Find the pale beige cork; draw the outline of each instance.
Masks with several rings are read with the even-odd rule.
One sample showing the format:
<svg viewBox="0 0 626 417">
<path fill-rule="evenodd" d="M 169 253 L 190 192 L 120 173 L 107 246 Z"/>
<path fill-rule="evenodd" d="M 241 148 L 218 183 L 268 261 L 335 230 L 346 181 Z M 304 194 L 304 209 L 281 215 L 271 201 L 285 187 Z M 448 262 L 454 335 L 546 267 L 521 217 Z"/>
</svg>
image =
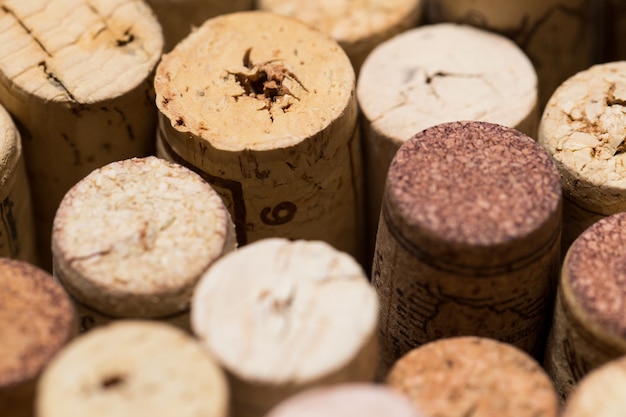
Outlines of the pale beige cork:
<svg viewBox="0 0 626 417">
<path fill-rule="evenodd" d="M 20 134 L 11 117 L 5 109 L 0 104 L 0 256 L 21 260 L 33 264 L 38 264 L 37 248 L 29 181 L 27 177 Z"/>
<path fill-rule="evenodd" d="M 382 416 L 393 417 L 418 417 L 422 416 L 411 403 L 407 397 L 400 394 L 387 387 L 377 384 L 351 383 L 328 387 L 313 388 L 295 395 L 282 402 L 269 412 L 265 417 L 378 417 Z"/>
<path fill-rule="evenodd" d="M 558 87 L 548 102 L 541 120 L 538 141 L 553 156 L 561 176 L 565 203 L 563 217 L 563 236 L 562 245 L 563 253 L 582 232 L 602 217 L 626 210 L 626 159 L 624 137 L 626 126 L 626 60 L 593 66 L 571 77 Z"/>
<path fill-rule="evenodd" d="M 35 387 L 40 374 L 50 361 L 77 332 L 77 322 L 75 312 L 69 296 L 50 274 L 26 262 L 2 257 L 0 261 L 0 414 L 4 417 L 30 417 L 34 415 L 33 404 L 35 396 Z"/>
<path fill-rule="evenodd" d="M 166 324 L 150 321 L 123 320 L 98 328 L 76 339 L 58 354 L 44 372 L 38 384 L 35 406 L 37 417 L 100 417 L 123 416 L 143 417 L 164 416 L 193 417 L 228 417 L 228 389 L 224 373 L 193 337 L 181 330 Z"/>
<path fill-rule="evenodd" d="M 626 241 L 626 213 L 618 213 L 605 218 L 595 223 L 579 236 L 569 249 L 563 264 L 558 295 L 551 332 L 548 341 L 544 364 L 553 379 L 562 399 L 566 398 L 576 383 L 592 370 L 605 363 L 626 353 L 626 319 L 623 314 L 626 298 L 622 284 L 626 278 L 626 270 L 623 263 L 622 249 Z"/>
<path fill-rule="evenodd" d="M 232 390 L 232 417 L 262 416 L 287 397 L 311 387 L 332 384 L 373 380 L 377 362 L 376 333 L 378 314 L 376 294 L 358 263 L 350 256 L 321 241 L 291 241 L 281 238 L 269 238 L 250 244 L 221 258 L 201 279 L 194 293 L 191 314 L 192 329 L 203 344 L 226 370 Z"/>
<path fill-rule="evenodd" d="M 491 339 L 468 336 L 442 339 L 426 344 L 407 353 L 396 362 L 386 380 L 387 385 L 410 398 L 414 406 L 430 417 L 464 417 L 470 415 L 474 417 L 556 417 L 559 413 L 559 404 L 554 387 L 549 377 L 537 362 L 527 354 L 514 346 Z"/>
<path fill-rule="evenodd" d="M 419 27 L 405 32 L 378 46 L 367 59 L 362 68 L 357 85 L 357 97 L 363 116 L 362 120 L 364 136 L 369 217 L 368 226 L 373 235 L 376 231 L 387 171 L 394 155 L 400 146 L 418 132 L 440 123 L 462 120 L 475 120 L 491 122 L 514 128 L 535 138 L 539 115 L 537 108 L 537 76 L 532 64 L 519 47 L 505 37 L 468 26 L 449 24 L 439 24 Z"/>
<path fill-rule="evenodd" d="M 201 275 L 221 256 L 236 247 L 234 228 L 228 212 L 218 194 L 195 173 L 179 165 L 154 157 L 145 157 L 114 162 L 94 171 L 70 189 L 61 202 L 54 221 L 52 247 L 55 276 L 80 304 L 82 327 L 89 328 L 115 318 L 147 318 L 171 320 L 189 325 L 188 313 L 192 292 Z"/>
<path fill-rule="evenodd" d="M 334 38 L 346 52 L 352 63 L 357 74 L 366 58 L 376 46 L 398 34 L 415 27 L 420 21 L 424 4 L 424 0 L 327 0 L 323 1 L 291 0 L 258 0 L 255 5 L 258 9 L 291 17 L 299 20 Z"/>
<path fill-rule="evenodd" d="M 558 279 L 561 214 L 561 190 L 558 172 L 550 156 L 531 138 L 514 129 L 485 122 L 450 122 L 425 129 L 403 145 L 397 153 L 389 171 L 376 243 L 372 276 L 381 304 L 379 335 L 381 354 L 380 377 L 401 356 L 413 348 L 442 337 L 470 335 L 489 337 L 510 343 L 539 358 L 543 352 Z"/>
<path fill-rule="evenodd" d="M 163 40 L 159 23 L 151 10 L 143 0 L 4 0 L 0 6 L 0 43 L 4 46 L 0 52 L 0 100 L 15 118 L 22 134 L 26 164 L 31 182 L 36 225 L 43 267 L 50 268 L 50 231 L 56 208 L 68 189 L 91 171 L 110 162 L 135 156 L 144 156 L 153 152 L 156 117 L 152 79 L 156 64 L 161 55 Z"/>
<path fill-rule="evenodd" d="M 539 83 L 539 108 L 542 109 L 556 88 L 570 76 L 588 67 L 592 63 L 594 43 L 593 22 L 594 0 L 533 0 L 504 2 L 496 0 L 431 0 L 427 12 L 429 22 L 450 22 L 468 24 L 506 36 L 516 42 L 529 57 L 537 71 Z"/>
<path fill-rule="evenodd" d="M 265 12 L 255 11 L 229 14 L 210 19 L 177 45 L 159 64 L 155 80 L 160 130 L 167 156 L 196 170 L 219 191 L 233 217 L 240 245 L 275 236 L 296 239 L 323 240 L 361 260 L 363 252 L 362 175 L 354 71 L 347 56 L 335 40 L 294 19 Z"/>
</svg>

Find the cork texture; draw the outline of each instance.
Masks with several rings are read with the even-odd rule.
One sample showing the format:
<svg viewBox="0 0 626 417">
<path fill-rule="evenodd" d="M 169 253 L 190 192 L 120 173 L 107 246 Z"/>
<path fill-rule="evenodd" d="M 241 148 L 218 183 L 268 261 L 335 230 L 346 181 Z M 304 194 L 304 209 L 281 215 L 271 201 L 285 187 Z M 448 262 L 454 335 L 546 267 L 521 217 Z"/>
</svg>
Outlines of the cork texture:
<svg viewBox="0 0 626 417">
<path fill-rule="evenodd" d="M 558 400 L 550 379 L 536 361 L 526 354 L 510 345 L 489 339 L 472 337 L 463 337 L 438 340 L 406 353 L 394 366 L 386 380 L 386 384 L 409 398 L 417 408 L 423 410 L 424 414 L 434 417 L 493 416 L 508 416 L 557 417 L 559 409 Z"/>
</svg>

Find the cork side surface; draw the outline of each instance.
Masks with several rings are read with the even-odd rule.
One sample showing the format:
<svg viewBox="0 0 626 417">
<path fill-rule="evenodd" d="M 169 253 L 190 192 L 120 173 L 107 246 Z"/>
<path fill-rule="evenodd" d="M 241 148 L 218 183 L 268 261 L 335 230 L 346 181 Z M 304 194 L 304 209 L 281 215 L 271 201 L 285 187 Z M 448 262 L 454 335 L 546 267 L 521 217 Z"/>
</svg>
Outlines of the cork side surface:
<svg viewBox="0 0 626 417">
<path fill-rule="evenodd" d="M 22 154 L 21 139 L 19 132 L 10 115 L 3 106 L 0 105 L 0 184 L 2 185 L 6 184 L 8 177 L 12 175 Z"/>
</svg>

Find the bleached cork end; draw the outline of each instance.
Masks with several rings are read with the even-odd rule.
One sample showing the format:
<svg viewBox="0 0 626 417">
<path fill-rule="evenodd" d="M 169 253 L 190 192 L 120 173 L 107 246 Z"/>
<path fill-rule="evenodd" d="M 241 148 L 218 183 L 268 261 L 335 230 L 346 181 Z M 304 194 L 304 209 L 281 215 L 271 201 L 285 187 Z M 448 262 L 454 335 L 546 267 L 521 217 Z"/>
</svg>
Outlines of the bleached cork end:
<svg viewBox="0 0 626 417">
<path fill-rule="evenodd" d="M 157 322 L 121 321 L 94 330 L 82 336 L 69 345 L 57 356 L 44 373 L 40 381 L 35 406 L 38 417 L 75 417 L 88 415 L 93 417 L 124 416 L 146 417 L 160 415 L 174 415 L 182 417 L 227 417 L 228 389 L 223 372 L 203 350 L 194 338 L 177 328 Z"/>
<path fill-rule="evenodd" d="M 73 296 L 87 306 L 114 317 L 134 317 L 157 318 L 179 313 L 188 310 L 193 289 L 201 274 L 218 258 L 235 247 L 234 229 L 228 213 L 221 199 L 208 183 L 186 168 L 154 157 L 130 159 L 112 163 L 94 171 L 70 189 L 61 202 L 54 221 L 52 246 L 55 274 Z"/>
</svg>

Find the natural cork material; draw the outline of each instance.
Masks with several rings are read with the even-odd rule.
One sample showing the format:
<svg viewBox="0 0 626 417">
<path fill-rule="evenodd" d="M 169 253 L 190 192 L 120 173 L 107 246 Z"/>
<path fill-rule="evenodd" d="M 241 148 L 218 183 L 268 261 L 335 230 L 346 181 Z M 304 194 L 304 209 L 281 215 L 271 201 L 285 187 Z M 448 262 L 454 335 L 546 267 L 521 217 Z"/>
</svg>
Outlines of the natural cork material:
<svg viewBox="0 0 626 417">
<path fill-rule="evenodd" d="M 553 378 L 562 398 L 566 398 L 577 382 L 593 369 L 619 356 L 626 354 L 626 320 L 623 314 L 626 298 L 622 286 L 626 275 L 622 260 L 621 249 L 626 242 L 626 213 L 618 213 L 597 222 L 584 232 L 569 249 L 564 261 L 554 319 L 546 353 L 545 364 L 546 368 Z"/>
<path fill-rule="evenodd" d="M 228 387 L 223 373 L 193 337 L 177 328 L 156 322 L 130 320 L 117 322 L 94 330 L 76 339 L 59 354 L 46 369 L 40 380 L 35 406 L 38 417 L 99 417 L 122 416 L 148 417 L 170 415 L 181 417 L 226 417 L 228 413 Z"/>
<path fill-rule="evenodd" d="M 0 52 L 0 100 L 17 120 L 23 137 L 24 153 L 31 183 L 36 224 L 43 266 L 50 268 L 50 231 L 56 208 L 67 190 L 91 171 L 110 162 L 135 156 L 143 156 L 152 153 L 156 120 L 152 82 L 153 71 L 161 55 L 163 41 L 160 26 L 149 7 L 141 0 L 5 0 L 0 6 L 0 44 L 4 46 Z"/>
<path fill-rule="evenodd" d="M 231 384 L 233 417 L 262 417 L 273 407 L 291 395 L 310 387 L 330 384 L 373 380 L 376 367 L 376 330 L 378 311 L 376 295 L 362 269 L 352 257 L 318 241 L 290 241 L 286 239 L 272 238 L 253 243 L 223 257 L 202 277 L 194 293 L 191 315 L 192 329 L 204 345 L 226 370 Z"/>
<path fill-rule="evenodd" d="M 112 318 L 163 318 L 188 312 L 192 292 L 199 278 L 219 257 L 235 248 L 235 233 L 229 214 L 216 192 L 196 174 L 181 166 L 155 157 L 129 159 L 109 164 L 91 173 L 71 189 L 62 200 L 54 222 L 52 250 L 54 257 L 55 275 L 81 304 L 101 314 L 95 315 L 83 310 L 83 327 L 90 327 L 103 321 L 102 315 Z"/>
<path fill-rule="evenodd" d="M 362 254 L 362 193 L 359 138 L 354 71 L 346 55 L 335 41 L 302 23 L 282 16 L 257 11 L 228 14 L 209 20 L 177 45 L 171 53 L 165 55 L 157 70 L 155 84 L 162 142 L 167 151 L 163 156 L 192 167 L 217 189 L 231 212 L 240 245 L 275 236 L 297 239 L 323 240 L 359 259 Z"/>
<path fill-rule="evenodd" d="M 33 413 L 33 404 L 36 382 L 43 369 L 71 338 L 76 333 L 77 325 L 74 309 L 69 297 L 60 285 L 47 273 L 25 262 L 6 258 L 0 258 L 0 357 L 0 409 L 3 417 L 31 417 Z"/>
<path fill-rule="evenodd" d="M 417 409 L 432 417 L 464 417 L 470 415 L 474 417 L 554 417 L 558 416 L 559 406 L 557 396 L 551 381 L 538 363 L 524 352 L 508 344 L 485 338 L 471 337 L 458 337 L 435 341 L 409 352 L 396 362 L 386 381 L 387 385 L 409 398 Z"/>
<path fill-rule="evenodd" d="M 491 337 L 511 343 L 537 356 L 543 349 L 543 338 L 549 318 L 557 280 L 561 210 L 561 194 L 558 173 L 548 154 L 529 137 L 513 129 L 484 122 L 451 122 L 426 129 L 404 144 L 397 153 L 389 171 L 376 245 L 372 279 L 382 304 L 380 334 L 383 361 L 382 372 L 404 353 L 424 343 L 445 336 L 474 335 Z"/>
</svg>

